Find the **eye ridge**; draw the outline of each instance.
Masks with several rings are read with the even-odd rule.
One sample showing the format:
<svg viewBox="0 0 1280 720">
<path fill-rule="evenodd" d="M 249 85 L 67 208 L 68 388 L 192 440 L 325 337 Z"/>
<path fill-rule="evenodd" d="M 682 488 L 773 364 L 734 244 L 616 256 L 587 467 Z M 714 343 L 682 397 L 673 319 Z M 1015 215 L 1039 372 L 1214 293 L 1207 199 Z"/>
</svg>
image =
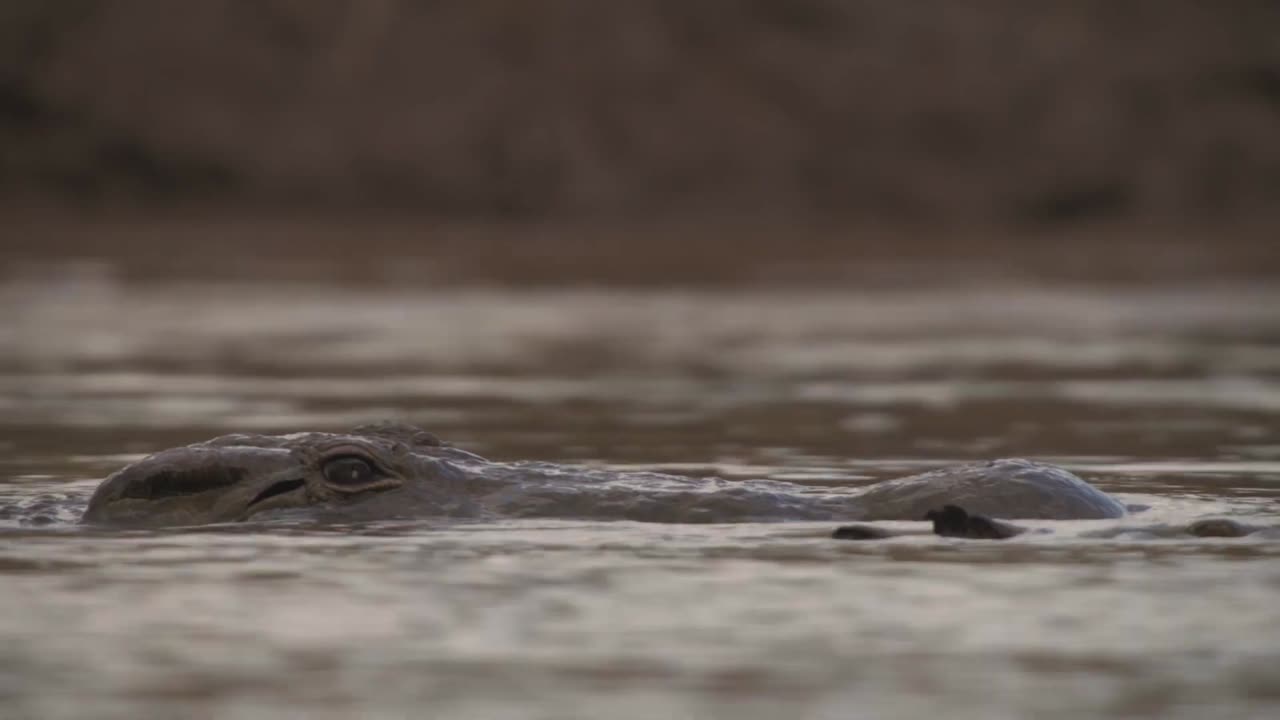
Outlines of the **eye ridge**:
<svg viewBox="0 0 1280 720">
<path fill-rule="evenodd" d="M 386 477 L 378 466 L 366 458 L 356 455 L 342 455 L 325 460 L 322 471 L 326 480 L 336 485 L 347 486 L 355 486 L 373 483 Z"/>
</svg>

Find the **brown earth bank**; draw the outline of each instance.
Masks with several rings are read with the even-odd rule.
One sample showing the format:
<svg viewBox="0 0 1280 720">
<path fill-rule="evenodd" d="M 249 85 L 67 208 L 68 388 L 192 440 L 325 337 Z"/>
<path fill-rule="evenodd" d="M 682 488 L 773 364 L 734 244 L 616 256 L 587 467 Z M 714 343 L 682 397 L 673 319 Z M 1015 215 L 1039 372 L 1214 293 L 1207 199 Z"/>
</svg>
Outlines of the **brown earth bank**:
<svg viewBox="0 0 1280 720">
<path fill-rule="evenodd" d="M 209 0 L 184 4 L 165 0 L 9 0 L 0 11 L 0 207 L 199 209 L 216 214 L 326 208 L 471 221 L 530 223 L 542 243 L 570 243 L 535 229 L 547 223 L 642 225 L 694 218 L 739 219 L 759 212 L 809 223 L 901 228 L 884 245 L 938 234 L 911 230 L 920 223 L 1004 228 L 1006 235 L 1054 238 L 1042 231 L 1094 223 L 1228 228 L 1206 232 L 1218 243 L 1255 235 L 1234 231 L 1238 218 L 1275 217 L 1280 201 L 1280 6 L 1272 0 L 1104 0 L 938 3 L 859 0 L 585 0 L 437 2 L 386 0 Z"/>
<path fill-rule="evenodd" d="M 101 276 L 140 281 L 237 280 L 325 283 L 419 289 L 463 284 L 689 286 L 727 285 L 832 287 L 971 286 L 1013 282 L 1055 282 L 1099 284 L 1272 281 L 1280 276 L 1279 225 L 1269 221 L 1202 224 L 1096 223 L 1055 230 L 930 224 L 840 223 L 777 219 L 748 222 L 725 220 L 633 223 L 448 221 L 380 213 L 279 215 L 117 213 L 100 214 L 0 213 L 6 237 L 0 245 L 0 277 L 56 282 Z M 79 275 L 63 275 L 68 259 Z"/>
</svg>

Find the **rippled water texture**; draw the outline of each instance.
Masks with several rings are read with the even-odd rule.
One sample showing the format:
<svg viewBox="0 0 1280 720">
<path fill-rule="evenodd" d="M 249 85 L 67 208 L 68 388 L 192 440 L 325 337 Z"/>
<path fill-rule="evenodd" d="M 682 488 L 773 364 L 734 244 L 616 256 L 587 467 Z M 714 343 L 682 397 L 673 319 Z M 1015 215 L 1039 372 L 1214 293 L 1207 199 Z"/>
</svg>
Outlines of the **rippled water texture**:
<svg viewBox="0 0 1280 720">
<path fill-rule="evenodd" d="M 434 520 L 340 527 L 288 524 L 149 532 L 86 530 L 71 524 L 98 479 L 149 452 L 227 432 L 332 429 L 386 417 L 412 421 L 480 455 L 842 487 L 972 459 L 1019 455 L 1064 464 L 1127 502 L 1152 506 L 1126 523 L 1156 523 L 1217 514 L 1265 524 L 1280 521 L 1280 290 L 1264 286 L 1042 287 L 1015 284 L 917 288 L 737 291 L 396 289 L 300 285 L 117 282 L 108 266 L 15 269 L 0 286 L 0 714 L 4 718 L 308 717 L 594 718 L 1235 717 L 1280 717 L 1280 544 L 1273 539 L 1154 539 L 1138 533 L 1101 540 L 1081 536 L 1100 522 L 1043 523 L 1059 532 L 999 542 L 913 538 L 867 543 L 829 541 L 830 523 L 687 525 L 561 520 L 449 524 Z"/>
</svg>

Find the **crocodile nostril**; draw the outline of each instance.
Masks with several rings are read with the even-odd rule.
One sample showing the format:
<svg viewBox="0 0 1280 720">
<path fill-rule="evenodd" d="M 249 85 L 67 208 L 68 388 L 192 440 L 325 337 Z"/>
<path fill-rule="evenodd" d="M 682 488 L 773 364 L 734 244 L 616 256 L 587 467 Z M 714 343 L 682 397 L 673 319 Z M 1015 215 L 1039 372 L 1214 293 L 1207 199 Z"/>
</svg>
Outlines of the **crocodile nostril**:
<svg viewBox="0 0 1280 720">
<path fill-rule="evenodd" d="M 259 493 L 249 504 L 249 507 L 275 496 L 287 493 L 305 486 L 305 480 L 301 479 L 294 479 L 277 482 L 271 485 Z"/>
</svg>

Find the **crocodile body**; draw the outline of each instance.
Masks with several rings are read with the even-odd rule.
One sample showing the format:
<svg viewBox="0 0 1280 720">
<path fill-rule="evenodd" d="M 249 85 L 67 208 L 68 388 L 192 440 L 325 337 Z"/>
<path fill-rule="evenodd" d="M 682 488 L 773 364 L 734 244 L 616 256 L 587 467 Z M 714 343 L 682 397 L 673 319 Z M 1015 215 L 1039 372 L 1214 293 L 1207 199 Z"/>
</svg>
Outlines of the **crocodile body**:
<svg viewBox="0 0 1280 720">
<path fill-rule="evenodd" d="M 234 434 L 153 454 L 114 473 L 97 488 L 82 519 L 85 523 L 125 526 L 175 526 L 244 521 L 302 514 L 322 520 L 357 521 L 432 517 L 556 517 L 672 522 L 734 522 L 784 520 L 839 521 L 922 520 L 933 509 L 956 504 L 975 514 L 1014 519 L 1080 519 L 1119 518 L 1127 512 L 1123 504 L 1062 468 L 1013 458 L 951 467 L 859 488 L 821 489 L 771 480 L 730 481 L 646 472 L 618 472 L 538 462 L 495 463 L 444 443 L 430 433 L 408 425 L 383 422 L 342 433 L 307 432 L 284 435 Z"/>
</svg>

